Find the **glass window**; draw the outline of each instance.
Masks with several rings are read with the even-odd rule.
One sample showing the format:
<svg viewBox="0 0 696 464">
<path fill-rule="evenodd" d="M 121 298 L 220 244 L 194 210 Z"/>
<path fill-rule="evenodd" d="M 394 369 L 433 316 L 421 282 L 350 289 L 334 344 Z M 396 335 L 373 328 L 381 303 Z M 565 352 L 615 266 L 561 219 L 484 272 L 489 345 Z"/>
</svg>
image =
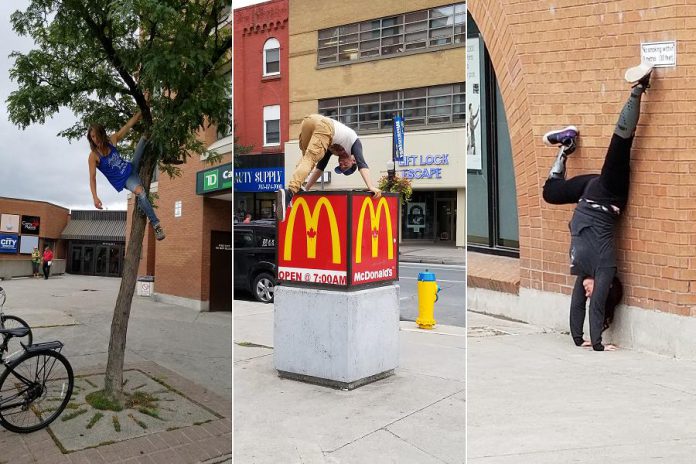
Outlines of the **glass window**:
<svg viewBox="0 0 696 464">
<path fill-rule="evenodd" d="M 433 124 L 462 124 L 465 120 L 464 84 L 456 83 L 423 88 L 419 88 L 330 99 L 320 100 L 318 107 L 320 114 L 337 119 L 357 130 L 373 130 L 390 131 L 392 126 L 392 119 L 395 114 L 401 114 L 409 126 L 413 126 Z"/>
<path fill-rule="evenodd" d="M 393 55 L 406 51 L 465 43 L 465 32 L 466 6 L 465 2 L 450 5 L 344 25 L 318 31 L 317 60 L 318 64 L 349 62 L 361 58 L 370 58 Z M 333 48 L 338 45 L 338 49 Z"/>
<path fill-rule="evenodd" d="M 276 75 L 280 74 L 280 44 L 278 40 L 274 38 L 270 38 L 264 43 L 263 52 L 263 76 Z"/>
<path fill-rule="evenodd" d="M 264 146 L 275 146 L 280 145 L 280 106 L 278 105 L 264 107 Z"/>
</svg>

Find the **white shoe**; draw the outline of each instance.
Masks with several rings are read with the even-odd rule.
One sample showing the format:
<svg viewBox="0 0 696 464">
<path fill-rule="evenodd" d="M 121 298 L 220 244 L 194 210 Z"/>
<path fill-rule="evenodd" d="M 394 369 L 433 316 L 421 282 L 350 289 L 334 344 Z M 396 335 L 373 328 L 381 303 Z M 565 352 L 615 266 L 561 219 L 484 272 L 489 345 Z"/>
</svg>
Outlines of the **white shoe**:
<svg viewBox="0 0 696 464">
<path fill-rule="evenodd" d="M 651 73 L 653 69 L 652 65 L 644 63 L 639 64 L 626 70 L 625 75 L 625 80 L 632 84 L 638 84 L 640 81 Z"/>
</svg>

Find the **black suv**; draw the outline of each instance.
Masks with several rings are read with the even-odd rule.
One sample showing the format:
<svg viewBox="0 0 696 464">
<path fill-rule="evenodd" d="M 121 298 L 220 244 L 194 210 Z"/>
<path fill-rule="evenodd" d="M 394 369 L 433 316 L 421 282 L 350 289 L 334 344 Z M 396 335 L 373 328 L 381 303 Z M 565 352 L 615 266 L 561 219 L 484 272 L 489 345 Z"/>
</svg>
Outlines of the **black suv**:
<svg viewBox="0 0 696 464">
<path fill-rule="evenodd" d="M 259 220 L 248 223 L 234 223 L 234 287 L 250 291 L 258 301 L 270 304 L 273 300 L 277 274 L 276 255 L 276 220 Z"/>
</svg>

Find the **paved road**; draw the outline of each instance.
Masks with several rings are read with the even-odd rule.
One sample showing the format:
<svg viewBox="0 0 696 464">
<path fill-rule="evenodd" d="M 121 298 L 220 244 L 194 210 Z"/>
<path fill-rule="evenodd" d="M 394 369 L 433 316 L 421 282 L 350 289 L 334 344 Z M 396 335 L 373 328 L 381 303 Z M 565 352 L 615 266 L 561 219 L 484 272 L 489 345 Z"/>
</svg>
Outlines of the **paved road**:
<svg viewBox="0 0 696 464">
<path fill-rule="evenodd" d="M 434 273 L 441 289 L 438 300 L 435 305 L 434 312 L 434 317 L 437 323 L 462 327 L 466 327 L 466 269 L 462 266 L 407 263 L 401 263 L 399 268 L 401 309 L 401 320 L 415 321 L 418 316 L 418 303 L 417 282 L 418 274 L 427 270 Z"/>
<path fill-rule="evenodd" d="M 417 283 L 418 274 L 427 270 L 434 273 L 441 289 L 434 311 L 434 317 L 437 323 L 462 327 L 466 327 L 466 313 L 465 309 L 466 295 L 466 270 L 464 266 L 450 265 L 406 263 L 401 263 L 399 268 L 400 302 L 401 321 L 415 321 L 418 316 L 418 306 Z M 235 291 L 234 298 L 245 301 L 254 301 L 253 296 L 247 292 Z"/>
</svg>

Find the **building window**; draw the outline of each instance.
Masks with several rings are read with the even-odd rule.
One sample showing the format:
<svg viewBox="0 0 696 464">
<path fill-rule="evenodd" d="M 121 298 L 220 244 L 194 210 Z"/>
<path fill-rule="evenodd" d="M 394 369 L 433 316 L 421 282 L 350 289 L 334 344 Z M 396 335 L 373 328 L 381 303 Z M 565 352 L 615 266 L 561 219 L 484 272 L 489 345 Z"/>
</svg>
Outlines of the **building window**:
<svg viewBox="0 0 696 464">
<path fill-rule="evenodd" d="M 320 30 L 318 36 L 317 64 L 321 65 L 337 63 L 346 63 L 360 59 L 391 56 L 395 54 L 416 50 L 434 48 L 456 44 L 465 44 L 466 3 L 458 3 L 445 6 L 376 19 Z"/>
<path fill-rule="evenodd" d="M 338 120 L 356 130 L 391 131 L 392 119 L 395 114 L 401 114 L 407 127 L 449 124 L 465 124 L 465 83 L 456 83 L 436 86 L 327 99 L 319 100 L 319 114 Z"/>
<path fill-rule="evenodd" d="M 265 106 L 263 111 L 264 117 L 264 146 L 276 146 L 280 145 L 280 105 Z"/>
<path fill-rule="evenodd" d="M 274 38 L 270 38 L 265 42 L 263 50 L 263 76 L 272 76 L 280 74 L 280 44 L 278 40 Z"/>
</svg>

